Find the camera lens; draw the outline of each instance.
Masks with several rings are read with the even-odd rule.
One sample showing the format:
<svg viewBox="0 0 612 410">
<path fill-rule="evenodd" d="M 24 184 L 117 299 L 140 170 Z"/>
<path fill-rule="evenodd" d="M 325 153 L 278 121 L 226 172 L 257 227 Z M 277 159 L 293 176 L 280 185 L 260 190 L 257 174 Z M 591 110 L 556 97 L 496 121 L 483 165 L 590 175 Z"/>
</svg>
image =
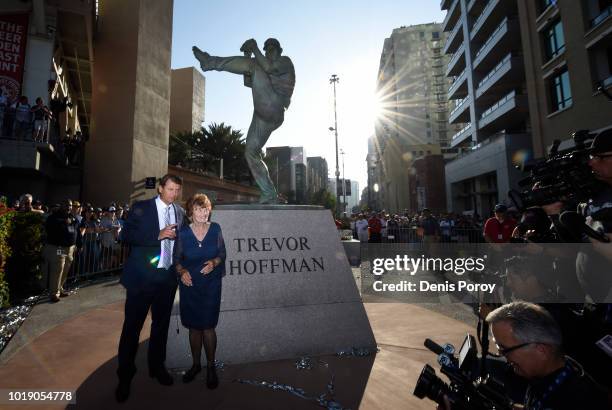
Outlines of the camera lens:
<svg viewBox="0 0 612 410">
<path fill-rule="evenodd" d="M 442 403 L 444 394 L 448 394 L 450 390 L 447 384 L 443 380 L 436 376 L 435 371 L 432 367 L 426 364 L 421 373 L 417 381 L 415 389 L 413 393 L 416 396 L 422 399 L 426 397 L 438 403 Z"/>
</svg>

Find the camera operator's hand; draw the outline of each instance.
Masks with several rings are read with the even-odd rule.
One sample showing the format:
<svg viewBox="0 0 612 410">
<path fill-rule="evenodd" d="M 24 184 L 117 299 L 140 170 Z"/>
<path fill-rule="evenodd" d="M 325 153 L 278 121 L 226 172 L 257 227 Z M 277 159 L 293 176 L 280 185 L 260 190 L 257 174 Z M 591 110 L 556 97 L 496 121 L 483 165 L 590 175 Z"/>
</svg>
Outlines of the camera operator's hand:
<svg viewBox="0 0 612 410">
<path fill-rule="evenodd" d="M 438 410 L 450 410 L 452 409 L 451 404 L 447 396 L 445 394 L 443 397 L 443 402 L 442 404 L 438 404 L 436 408 Z"/>
<path fill-rule="evenodd" d="M 170 224 L 161 230 L 158 236 L 158 240 L 169 239 L 173 239 L 176 237 L 176 233 L 174 228 L 178 225 L 176 224 Z"/>
</svg>

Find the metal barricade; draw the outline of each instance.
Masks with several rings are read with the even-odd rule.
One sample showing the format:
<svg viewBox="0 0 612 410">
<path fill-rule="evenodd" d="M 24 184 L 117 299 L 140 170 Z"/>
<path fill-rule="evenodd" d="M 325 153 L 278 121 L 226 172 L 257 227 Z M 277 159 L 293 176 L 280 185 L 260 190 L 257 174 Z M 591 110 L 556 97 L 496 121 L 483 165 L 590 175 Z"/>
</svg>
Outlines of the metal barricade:
<svg viewBox="0 0 612 410">
<path fill-rule="evenodd" d="M 409 227 L 406 226 L 392 227 L 387 226 L 386 232 L 383 232 L 382 241 L 384 243 L 420 243 L 424 241 L 424 236 L 421 230 L 417 227 L 413 226 Z M 438 242 L 443 243 L 478 243 L 485 242 L 481 230 L 477 228 L 452 228 L 450 231 L 450 235 L 440 235 Z"/>
<path fill-rule="evenodd" d="M 95 276 L 106 274 L 111 274 L 121 270 L 129 252 L 129 245 L 123 243 L 119 241 L 114 241 L 111 243 L 104 243 L 98 235 L 89 234 L 84 236 L 76 248 L 72 265 L 68 278 L 72 281 L 88 280 Z"/>
</svg>

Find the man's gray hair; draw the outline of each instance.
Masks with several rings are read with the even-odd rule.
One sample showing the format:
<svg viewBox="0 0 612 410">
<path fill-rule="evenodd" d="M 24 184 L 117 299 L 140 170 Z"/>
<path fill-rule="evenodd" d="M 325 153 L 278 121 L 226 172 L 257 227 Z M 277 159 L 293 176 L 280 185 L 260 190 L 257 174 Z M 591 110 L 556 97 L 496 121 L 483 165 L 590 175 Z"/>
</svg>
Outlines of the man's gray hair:
<svg viewBox="0 0 612 410">
<path fill-rule="evenodd" d="M 509 323 L 512 329 L 513 334 L 520 343 L 542 343 L 557 346 L 562 346 L 562 335 L 558 324 L 549 312 L 542 307 L 532 303 L 520 301 L 516 301 L 502 306 L 494 310 L 487 315 L 486 320 L 489 324 L 505 321 Z"/>
<path fill-rule="evenodd" d="M 31 194 L 27 193 L 26 194 L 22 194 L 19 199 L 19 200 L 20 203 L 24 202 L 27 197 L 31 203 L 33 200 L 33 196 Z"/>
</svg>

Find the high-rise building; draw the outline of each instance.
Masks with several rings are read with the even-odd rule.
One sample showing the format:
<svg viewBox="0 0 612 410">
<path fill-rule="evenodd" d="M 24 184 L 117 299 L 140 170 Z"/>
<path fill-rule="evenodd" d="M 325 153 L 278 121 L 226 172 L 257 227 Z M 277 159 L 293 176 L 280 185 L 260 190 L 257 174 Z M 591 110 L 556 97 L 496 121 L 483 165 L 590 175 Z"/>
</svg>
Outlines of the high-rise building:
<svg viewBox="0 0 612 410">
<path fill-rule="evenodd" d="M 411 208 L 409 181 L 415 151 L 443 153 L 452 155 L 453 150 L 449 145 L 449 137 L 460 127 L 448 123 L 449 104 L 446 97 L 449 81 L 445 75 L 445 68 L 448 58 L 441 52 L 445 42 L 445 36 L 440 24 L 430 23 L 394 29 L 390 37 L 385 39 L 381 56 L 377 86 L 378 93 L 385 110 L 384 114 L 377 122 L 375 129 L 380 155 L 377 160 L 384 164 L 379 183 L 381 206 L 389 211 L 398 211 Z"/>
<path fill-rule="evenodd" d="M 462 156 L 446 165 L 447 206 L 455 211 L 474 211 L 486 216 L 496 202 L 507 202 L 507 189 L 517 188 L 517 183 L 524 175 L 513 167 L 515 160 L 543 156 L 554 139 L 567 139 L 573 131 L 583 129 L 600 130 L 612 127 L 612 105 L 609 100 L 612 83 L 612 6 L 609 1 L 591 0 L 493 0 L 489 1 L 467 0 L 443 0 L 440 6 L 448 11 L 442 26 L 449 32 L 445 53 L 453 53 L 446 73 L 455 80 L 448 91 L 449 99 L 457 101 L 448 121 L 463 124 L 462 130 L 451 138 L 451 146 L 469 148 Z"/>
<path fill-rule="evenodd" d="M 205 78 L 194 66 L 171 70 L 171 90 L 170 113 L 170 121 L 169 125 L 171 134 L 182 132 L 194 132 L 200 130 L 204 121 L 205 97 Z"/>
<path fill-rule="evenodd" d="M 309 195 L 311 195 L 322 190 L 327 190 L 328 174 L 328 165 L 326 159 L 322 157 L 307 157 L 307 163 L 308 189 Z"/>
<path fill-rule="evenodd" d="M 543 155 L 554 139 L 567 139 L 572 131 L 583 129 L 596 130 L 612 127 L 612 104 L 600 89 L 610 93 L 612 89 L 612 7 L 611 1 L 587 0 L 518 0 L 526 73 L 530 116 L 534 153 L 538 157 Z"/>
<path fill-rule="evenodd" d="M 382 191 L 384 171 L 385 164 L 379 159 L 382 158 L 383 138 L 378 138 L 375 134 L 368 139 L 368 153 L 366 157 L 367 171 L 367 175 L 368 179 L 367 184 L 367 195 L 366 204 L 369 209 L 374 210 L 382 209 L 382 203 L 383 191 Z"/>
<path fill-rule="evenodd" d="M 307 196 L 308 179 L 306 163 L 306 158 L 303 147 L 295 147 L 283 146 L 281 147 L 268 147 L 266 150 L 266 161 L 268 165 L 270 176 L 279 193 L 286 197 L 289 202 L 294 203 L 305 203 Z"/>
<path fill-rule="evenodd" d="M 528 132 L 529 117 L 517 3 L 513 0 L 442 0 L 441 8 L 448 11 L 441 27 L 448 35 L 443 52 L 451 57 L 445 73 L 453 81 L 448 90 L 448 98 L 454 104 L 448 119 L 449 125 L 458 125 L 462 128 L 450 138 L 450 146 L 461 148 L 462 154 L 445 165 L 447 208 L 456 212 L 469 211 L 487 216 L 496 203 L 505 201 L 509 188 L 513 187 L 523 175 L 513 167 L 513 155 L 517 152 L 527 152 L 531 150 L 531 137 Z"/>
</svg>

